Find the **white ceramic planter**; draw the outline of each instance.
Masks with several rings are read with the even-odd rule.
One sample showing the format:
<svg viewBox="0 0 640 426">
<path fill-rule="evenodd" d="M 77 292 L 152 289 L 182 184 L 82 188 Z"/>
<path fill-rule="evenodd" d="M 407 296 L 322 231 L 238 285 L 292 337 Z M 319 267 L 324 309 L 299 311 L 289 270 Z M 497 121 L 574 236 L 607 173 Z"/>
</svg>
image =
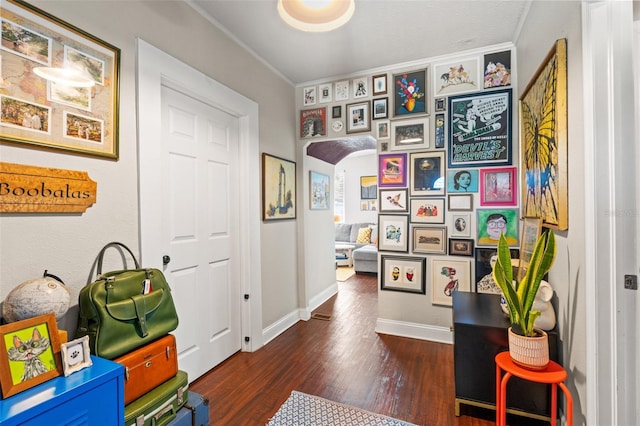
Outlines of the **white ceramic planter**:
<svg viewBox="0 0 640 426">
<path fill-rule="evenodd" d="M 535 330 L 539 333 L 539 337 L 527 337 L 513 333 L 511 326 L 508 331 L 509 347 L 510 355 L 514 363 L 526 368 L 534 370 L 543 370 L 549 364 L 549 352 L 548 337 L 545 331 L 537 329 Z"/>
</svg>

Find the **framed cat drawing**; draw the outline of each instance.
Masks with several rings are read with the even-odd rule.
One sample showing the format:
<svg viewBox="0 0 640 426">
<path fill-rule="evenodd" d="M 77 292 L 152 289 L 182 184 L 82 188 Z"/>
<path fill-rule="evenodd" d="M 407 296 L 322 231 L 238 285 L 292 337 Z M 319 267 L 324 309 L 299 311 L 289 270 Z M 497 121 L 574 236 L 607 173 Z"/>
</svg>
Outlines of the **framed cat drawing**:
<svg viewBox="0 0 640 426">
<path fill-rule="evenodd" d="M 32 318 L 0 326 L 0 379 L 3 399 L 61 375 L 60 354 L 60 344 L 56 320 L 53 313 Z"/>
</svg>

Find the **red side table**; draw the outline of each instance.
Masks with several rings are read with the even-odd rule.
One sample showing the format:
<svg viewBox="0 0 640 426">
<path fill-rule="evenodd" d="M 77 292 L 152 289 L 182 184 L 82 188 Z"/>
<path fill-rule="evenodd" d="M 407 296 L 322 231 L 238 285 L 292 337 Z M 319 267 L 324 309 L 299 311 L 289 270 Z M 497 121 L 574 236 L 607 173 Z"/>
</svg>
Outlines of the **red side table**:
<svg viewBox="0 0 640 426">
<path fill-rule="evenodd" d="M 567 403 L 567 426 L 573 426 L 573 404 L 572 397 L 568 389 L 563 382 L 566 380 L 567 376 L 565 369 L 554 361 L 550 361 L 547 367 L 543 370 L 532 370 L 526 369 L 514 363 L 511 358 L 509 352 L 501 352 L 495 356 L 496 370 L 496 422 L 497 426 L 506 426 L 506 391 L 507 383 L 513 375 L 522 379 L 534 382 L 552 385 L 551 402 L 551 425 L 556 426 L 557 404 L 557 385 L 563 390 Z M 502 371 L 506 372 L 502 377 Z"/>
</svg>

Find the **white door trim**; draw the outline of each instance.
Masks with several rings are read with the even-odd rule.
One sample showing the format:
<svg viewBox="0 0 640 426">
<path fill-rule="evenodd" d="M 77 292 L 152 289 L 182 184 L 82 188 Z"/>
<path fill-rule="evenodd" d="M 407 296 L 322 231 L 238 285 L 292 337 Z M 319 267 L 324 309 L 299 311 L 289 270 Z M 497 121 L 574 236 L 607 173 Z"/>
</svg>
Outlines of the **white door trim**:
<svg viewBox="0 0 640 426">
<path fill-rule="evenodd" d="M 249 299 L 242 302 L 242 351 L 254 351 L 263 346 L 262 330 L 261 281 L 260 205 L 259 122 L 259 111 L 257 103 L 245 97 L 142 40 L 137 38 L 138 138 L 138 151 L 139 163 L 148 162 L 160 165 L 160 158 L 154 158 L 152 152 L 144 150 L 145 145 L 161 140 L 161 127 L 158 123 L 161 118 L 161 106 L 160 93 L 162 84 L 177 84 L 198 98 L 238 118 L 240 126 L 239 165 L 240 186 L 239 227 L 240 255 L 238 276 L 241 282 L 241 293 L 249 295 Z M 160 224 L 145 219 L 140 221 L 140 246 L 141 259 L 145 266 L 162 268 L 162 247 L 145 246 L 142 236 L 159 229 Z M 143 181 L 150 178 L 139 173 L 140 188 L 154 183 Z M 140 192 L 139 201 L 141 206 L 148 202 L 146 193 Z M 249 337 L 249 342 L 245 341 L 244 337 Z"/>
</svg>

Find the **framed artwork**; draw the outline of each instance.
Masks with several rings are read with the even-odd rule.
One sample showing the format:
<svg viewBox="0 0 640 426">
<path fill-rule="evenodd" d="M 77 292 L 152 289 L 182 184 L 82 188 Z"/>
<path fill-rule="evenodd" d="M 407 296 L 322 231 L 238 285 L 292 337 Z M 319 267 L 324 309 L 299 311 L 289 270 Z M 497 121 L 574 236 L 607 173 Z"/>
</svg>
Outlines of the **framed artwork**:
<svg viewBox="0 0 640 426">
<path fill-rule="evenodd" d="M 471 291 L 471 261 L 466 259 L 438 258 L 431 258 L 431 263 L 430 268 L 431 274 L 432 294 L 432 304 L 439 305 L 452 306 L 452 293 L 455 291 Z"/>
<path fill-rule="evenodd" d="M 376 136 L 378 140 L 383 139 L 389 139 L 390 137 L 390 132 L 389 130 L 390 126 L 390 122 L 391 121 L 387 120 L 376 121 Z"/>
<path fill-rule="evenodd" d="M 453 168 L 460 167 L 467 167 L 511 165 L 512 158 L 511 127 L 511 89 L 503 89 L 494 91 L 449 97 L 448 145 L 449 149 L 448 166 Z"/>
<path fill-rule="evenodd" d="M 471 218 L 470 214 L 459 213 L 461 214 L 451 214 L 452 222 L 453 226 L 451 236 L 454 237 L 471 237 Z"/>
<path fill-rule="evenodd" d="M 542 219 L 535 217 L 524 217 L 522 227 L 520 247 L 520 253 L 518 266 L 517 279 L 520 280 L 524 275 L 529 264 L 531 258 L 538 238 L 541 234 L 542 228 Z"/>
<path fill-rule="evenodd" d="M 327 83 L 325 84 L 321 84 L 318 86 L 319 98 L 319 103 L 327 103 L 332 102 L 332 85 L 331 83 Z"/>
<path fill-rule="evenodd" d="M 388 97 L 383 98 L 373 99 L 372 104 L 373 102 L 372 113 L 372 119 L 383 119 L 388 117 Z"/>
<path fill-rule="evenodd" d="M 316 104 L 317 102 L 317 90 L 316 86 L 309 86 L 311 87 L 307 87 L 303 88 L 303 106 L 311 106 Z"/>
<path fill-rule="evenodd" d="M 493 265 L 495 264 L 497 257 L 497 248 L 475 248 L 475 274 L 476 292 L 481 293 L 487 293 L 500 294 L 501 291 L 493 279 L 492 275 Z M 511 259 L 517 259 L 519 255 L 519 249 L 510 249 Z"/>
<path fill-rule="evenodd" d="M 511 51 L 509 50 L 484 55 L 484 89 L 492 88 L 511 85 Z"/>
<path fill-rule="evenodd" d="M 330 180 L 328 175 L 313 171 L 309 171 L 310 197 L 310 210 L 328 210 L 330 205 L 331 198 L 330 197 Z"/>
<path fill-rule="evenodd" d="M 365 101 L 363 102 L 354 103 L 346 105 L 346 112 L 347 116 L 346 118 L 347 124 L 346 133 L 353 133 L 370 131 L 370 101 Z"/>
<path fill-rule="evenodd" d="M 480 88 L 478 81 L 478 58 L 469 58 L 453 62 L 439 64 L 434 66 L 433 78 L 434 80 L 434 96 L 439 96 L 457 94 L 465 92 L 476 91 Z"/>
<path fill-rule="evenodd" d="M 434 108 L 435 112 L 442 112 L 446 111 L 446 98 L 444 97 L 438 97 L 440 98 L 435 98 L 434 104 Z"/>
<path fill-rule="evenodd" d="M 397 189 L 380 189 L 379 193 L 380 197 L 380 212 L 408 212 L 408 199 L 407 195 L 408 191 L 406 188 L 401 188 Z"/>
<path fill-rule="evenodd" d="M 361 199 L 377 199 L 378 194 L 377 181 L 377 176 L 374 175 L 370 176 L 361 176 L 360 181 Z"/>
<path fill-rule="evenodd" d="M 567 145 L 567 41 L 559 38 L 524 91 L 520 99 L 520 150 L 523 154 L 521 161 L 522 208 L 524 217 L 542 217 L 543 226 L 558 230 L 568 230 Z"/>
<path fill-rule="evenodd" d="M 423 257 L 410 257 L 383 255 L 381 257 L 381 271 L 382 275 L 381 282 L 381 290 L 388 290 L 422 294 L 426 294 L 426 259 Z"/>
<path fill-rule="evenodd" d="M 333 106 L 332 109 L 332 118 L 341 118 L 341 114 L 342 108 L 339 104 L 338 106 Z"/>
<path fill-rule="evenodd" d="M 6 0 L 0 10 L 2 25 L 0 56 L 2 60 L 2 75 L 6 84 L 0 95 L 0 140 L 35 147 L 52 148 L 94 156 L 117 159 L 119 155 L 118 133 L 120 49 L 94 36 L 35 7 L 20 1 Z M 86 76 L 91 87 L 73 87 L 46 80 L 38 74 L 43 67 L 52 67 L 54 71 L 63 68 L 71 68 Z"/>
<path fill-rule="evenodd" d="M 391 132 L 393 136 L 391 146 L 391 150 L 401 150 L 424 149 L 429 148 L 429 132 L 427 131 L 429 122 L 427 117 L 413 119 L 392 121 L 392 127 Z"/>
<path fill-rule="evenodd" d="M 379 152 L 381 153 L 388 152 L 389 150 L 389 142 L 384 141 L 379 143 Z"/>
<path fill-rule="evenodd" d="M 449 255 L 463 256 L 474 257 L 474 239 L 463 239 L 449 238 Z"/>
<path fill-rule="evenodd" d="M 448 206 L 449 211 L 473 211 L 473 194 L 466 194 L 454 195 L 448 194 Z"/>
<path fill-rule="evenodd" d="M 378 185 L 380 188 L 385 187 L 405 187 L 407 178 L 407 153 L 399 153 L 397 154 L 380 154 L 378 157 L 379 161 L 378 168 Z"/>
<path fill-rule="evenodd" d="M 269 221 L 287 219 L 296 219 L 296 163 L 282 158 L 263 153 L 262 156 L 262 217 L 263 221 Z"/>
<path fill-rule="evenodd" d="M 480 206 L 502 205 L 507 206 L 515 206 L 517 203 L 516 167 L 509 167 L 507 168 L 493 168 L 480 170 Z"/>
<path fill-rule="evenodd" d="M 412 227 L 412 252 L 417 253 L 446 254 L 447 227 L 439 227 L 419 226 L 417 225 Z"/>
<path fill-rule="evenodd" d="M 428 95 L 427 97 L 426 87 L 428 68 L 397 74 L 393 75 L 394 89 L 394 117 L 399 117 L 417 114 L 424 114 L 428 112 L 427 105 Z"/>
<path fill-rule="evenodd" d="M 353 93 L 353 98 L 355 99 L 364 98 L 369 96 L 368 77 L 361 77 L 359 78 L 353 79 L 352 83 Z"/>
<path fill-rule="evenodd" d="M 432 152 L 410 153 L 410 160 L 411 164 L 410 179 L 411 182 L 410 191 L 410 196 L 421 196 L 444 195 L 445 185 L 445 167 L 444 152 Z"/>
<path fill-rule="evenodd" d="M 478 192 L 479 173 L 478 170 L 470 169 L 461 169 L 457 170 L 447 170 L 447 193 L 473 193 Z"/>
<path fill-rule="evenodd" d="M 92 365 L 92 362 L 90 354 L 89 341 L 89 335 L 82 336 L 84 337 L 61 344 L 61 357 L 64 375 L 68 376 L 73 373 L 81 370 Z"/>
<path fill-rule="evenodd" d="M 435 114 L 435 128 L 434 132 L 435 142 L 435 148 L 440 149 L 445 148 L 445 114 L 441 113 L 437 113 L 439 114 Z"/>
<path fill-rule="evenodd" d="M 444 198 L 410 198 L 410 219 L 412 223 L 424 223 L 441 224 L 445 223 L 445 202 Z"/>
<path fill-rule="evenodd" d="M 342 80 L 344 81 L 339 81 L 334 84 L 334 90 L 335 88 L 334 97 L 334 101 L 344 101 L 349 99 L 349 80 Z"/>
<path fill-rule="evenodd" d="M 381 251 L 391 251 L 408 252 L 408 215 L 384 215 L 380 214 L 378 217 L 378 230 L 379 234 L 378 243 L 378 249 Z"/>
<path fill-rule="evenodd" d="M 373 96 L 387 94 L 387 74 L 380 74 L 372 76 L 373 88 L 373 93 L 372 91 Z"/>
<path fill-rule="evenodd" d="M 497 245 L 501 233 L 504 234 L 509 246 L 518 246 L 518 228 L 519 224 L 518 217 L 518 209 L 477 209 L 477 237 L 478 245 Z"/>
<path fill-rule="evenodd" d="M 59 362 L 60 350 L 59 336 L 56 321 L 54 314 L 48 314 L 0 326 L 0 379 L 3 399 L 16 394 L 60 375 L 62 370 Z"/>
<path fill-rule="evenodd" d="M 327 136 L 327 126 L 326 107 L 321 107 L 319 108 L 309 109 L 300 111 L 300 138 L 304 139 L 309 138 Z"/>
</svg>

